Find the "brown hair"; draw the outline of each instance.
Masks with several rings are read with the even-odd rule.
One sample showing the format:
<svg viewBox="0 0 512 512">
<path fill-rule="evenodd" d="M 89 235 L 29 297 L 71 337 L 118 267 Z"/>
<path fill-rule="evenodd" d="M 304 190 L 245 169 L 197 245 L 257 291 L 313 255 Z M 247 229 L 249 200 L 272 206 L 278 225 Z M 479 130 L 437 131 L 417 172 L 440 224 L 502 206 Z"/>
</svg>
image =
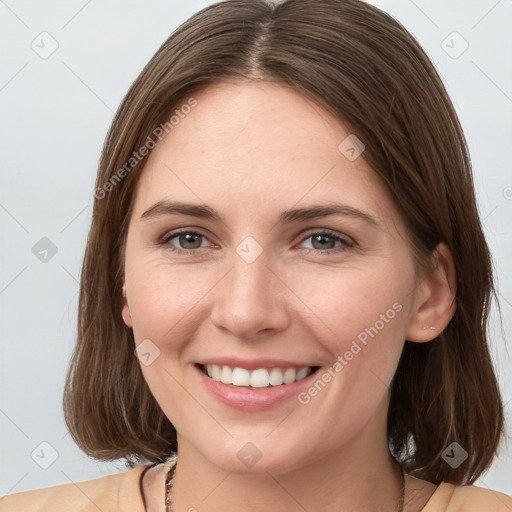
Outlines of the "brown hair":
<svg viewBox="0 0 512 512">
<path fill-rule="evenodd" d="M 389 450 L 408 473 L 431 482 L 472 483 L 493 461 L 503 430 L 503 407 L 487 344 L 487 322 L 491 297 L 495 297 L 490 256 L 477 211 L 467 146 L 456 113 L 437 72 L 419 45 L 403 26 L 387 14 L 359 0 L 286 0 L 275 5 L 261 0 L 229 0 L 204 8 L 179 27 L 154 55 L 129 90 L 117 112 L 105 142 L 98 171 L 93 217 L 81 274 L 77 344 L 68 370 L 63 401 L 65 418 L 72 437 L 88 455 L 101 460 L 126 459 L 130 467 L 141 461 L 160 462 L 176 450 L 176 432 L 149 391 L 134 353 L 134 338 L 121 318 L 124 245 L 135 189 L 146 159 L 132 157 L 179 104 L 213 83 L 234 78 L 280 82 L 292 87 L 331 112 L 365 143 L 364 159 L 385 182 L 407 225 L 415 258 L 425 268 L 438 242 L 445 242 L 453 254 L 457 274 L 456 313 L 444 332 L 432 342 L 420 344 L 407 341 L 392 384 L 388 421 Z M 442 459 L 442 451 L 455 440 L 469 453 L 468 459 L 456 469 Z"/>
</svg>

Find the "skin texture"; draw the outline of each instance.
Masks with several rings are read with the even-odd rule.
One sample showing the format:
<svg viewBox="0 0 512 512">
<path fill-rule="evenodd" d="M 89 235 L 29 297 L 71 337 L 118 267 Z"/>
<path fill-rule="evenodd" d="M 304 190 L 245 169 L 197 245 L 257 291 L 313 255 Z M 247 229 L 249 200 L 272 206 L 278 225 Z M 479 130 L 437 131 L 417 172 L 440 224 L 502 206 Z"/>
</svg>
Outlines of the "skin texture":
<svg viewBox="0 0 512 512">
<path fill-rule="evenodd" d="M 123 320 L 133 330 L 136 345 L 147 339 L 161 352 L 152 364 L 140 366 L 153 395 L 178 432 L 178 467 L 173 489 L 174 510 L 236 510 L 243 501 L 245 510 L 396 510 L 400 492 L 400 474 L 388 451 L 386 429 L 389 389 L 405 340 L 428 342 L 447 326 L 454 312 L 455 275 L 451 255 L 443 244 L 438 245 L 437 271 L 426 277 L 415 267 L 404 223 L 382 183 L 361 157 L 351 162 L 337 147 L 350 134 L 341 123 L 318 106 L 283 84 L 233 82 L 218 84 L 195 96 L 198 104 L 152 151 L 139 182 L 126 242 Z M 307 405 L 294 398 L 260 412 L 236 410 L 212 398 L 199 379 L 193 363 L 207 357 L 275 358 L 318 366 L 322 375 L 366 328 L 375 325 L 384 313 L 388 321 Z M 372 216 L 376 226 L 354 216 L 340 215 L 280 224 L 279 215 L 286 209 L 339 202 Z M 223 222 L 175 214 L 140 218 L 155 203 L 166 200 L 208 205 L 222 214 Z M 236 249 L 249 236 L 256 240 L 263 252 L 249 264 Z M 236 455 L 248 441 L 258 448 L 262 458 L 249 468 Z M 195 244 L 177 236 L 160 245 L 158 240 L 180 227 L 202 235 Z M 315 243 L 323 229 L 333 230 L 342 241 L 330 237 Z M 178 253 L 171 250 L 193 248 L 191 253 Z M 395 305 L 395 315 L 385 314 Z"/>
</svg>

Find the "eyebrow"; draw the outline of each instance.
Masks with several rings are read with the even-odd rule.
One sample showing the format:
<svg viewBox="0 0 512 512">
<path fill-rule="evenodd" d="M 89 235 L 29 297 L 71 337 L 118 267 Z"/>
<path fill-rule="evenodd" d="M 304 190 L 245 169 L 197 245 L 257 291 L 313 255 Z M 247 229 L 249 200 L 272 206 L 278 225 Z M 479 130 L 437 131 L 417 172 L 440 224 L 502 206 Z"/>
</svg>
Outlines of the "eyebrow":
<svg viewBox="0 0 512 512">
<path fill-rule="evenodd" d="M 285 223 L 298 222 L 336 215 L 354 218 L 361 220 L 374 227 L 378 227 L 379 223 L 370 215 L 354 207 L 335 202 L 321 205 L 315 205 L 299 208 L 294 208 L 283 211 L 279 218 L 279 223 Z M 158 217 L 167 215 L 178 214 L 196 217 L 225 223 L 223 217 L 214 209 L 206 205 L 186 203 L 174 201 L 159 201 L 144 212 L 141 216 L 141 220 L 147 220 Z"/>
</svg>

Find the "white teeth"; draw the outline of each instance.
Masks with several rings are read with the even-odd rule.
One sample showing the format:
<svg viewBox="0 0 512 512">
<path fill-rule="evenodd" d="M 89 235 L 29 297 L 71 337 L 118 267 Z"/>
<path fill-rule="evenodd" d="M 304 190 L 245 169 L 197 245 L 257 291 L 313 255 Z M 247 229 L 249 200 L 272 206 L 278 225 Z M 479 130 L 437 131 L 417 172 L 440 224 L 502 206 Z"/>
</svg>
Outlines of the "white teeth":
<svg viewBox="0 0 512 512">
<path fill-rule="evenodd" d="M 232 384 L 232 373 L 233 373 L 229 367 L 225 366 L 223 366 L 221 370 L 220 381 L 225 384 Z"/>
<path fill-rule="evenodd" d="M 309 372 L 309 368 L 303 368 L 298 371 L 297 371 L 295 379 L 297 381 L 301 380 L 307 376 Z"/>
<path fill-rule="evenodd" d="M 236 386 L 264 388 L 271 386 L 285 385 L 302 380 L 312 372 L 311 367 L 304 367 L 297 370 L 294 368 L 288 368 L 284 369 L 278 368 L 273 368 L 269 370 L 263 368 L 252 371 L 238 367 L 232 368 L 228 366 L 210 365 L 206 365 L 206 370 L 209 377 L 216 381 Z"/>
<path fill-rule="evenodd" d="M 250 384 L 251 375 L 249 371 L 245 369 L 241 368 L 235 368 L 231 371 L 230 367 L 224 366 L 222 370 L 223 374 L 229 372 L 231 375 L 231 383 L 236 386 L 249 386 Z"/>
<path fill-rule="evenodd" d="M 217 365 L 208 365 L 211 366 L 211 374 L 209 371 L 208 374 L 211 375 L 214 380 L 219 381 L 220 381 L 221 375 L 221 370 L 219 366 Z"/>
<path fill-rule="evenodd" d="M 290 384 L 294 382 L 295 380 L 296 374 L 296 370 L 293 368 L 289 368 L 287 369 L 286 369 L 283 375 L 283 380 L 284 384 Z"/>
<path fill-rule="evenodd" d="M 250 375 L 250 387 L 259 387 L 261 388 L 269 386 L 269 372 L 265 369 L 258 369 L 253 371 Z M 234 372 L 238 369 L 235 367 Z"/>
<path fill-rule="evenodd" d="M 273 368 L 270 372 L 270 378 L 269 380 L 270 384 L 274 386 L 283 384 L 283 373 L 281 369 L 277 368 Z"/>
</svg>

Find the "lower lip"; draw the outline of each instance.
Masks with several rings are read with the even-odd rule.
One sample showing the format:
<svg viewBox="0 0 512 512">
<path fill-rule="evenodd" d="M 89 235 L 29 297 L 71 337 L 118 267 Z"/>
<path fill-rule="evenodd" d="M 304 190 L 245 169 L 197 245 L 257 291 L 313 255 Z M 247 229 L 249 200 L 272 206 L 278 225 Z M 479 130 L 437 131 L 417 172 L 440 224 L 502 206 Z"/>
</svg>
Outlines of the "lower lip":
<svg viewBox="0 0 512 512">
<path fill-rule="evenodd" d="M 316 376 L 318 371 L 313 372 L 308 376 L 301 380 L 290 384 L 285 384 L 277 386 L 270 386 L 265 388 L 241 387 L 226 384 L 216 381 L 209 377 L 198 367 L 194 366 L 202 382 L 209 392 L 216 397 L 219 401 L 232 407 L 233 408 L 248 411 L 261 411 L 269 409 L 289 399 L 298 395 L 303 389 L 308 387 Z"/>
</svg>

